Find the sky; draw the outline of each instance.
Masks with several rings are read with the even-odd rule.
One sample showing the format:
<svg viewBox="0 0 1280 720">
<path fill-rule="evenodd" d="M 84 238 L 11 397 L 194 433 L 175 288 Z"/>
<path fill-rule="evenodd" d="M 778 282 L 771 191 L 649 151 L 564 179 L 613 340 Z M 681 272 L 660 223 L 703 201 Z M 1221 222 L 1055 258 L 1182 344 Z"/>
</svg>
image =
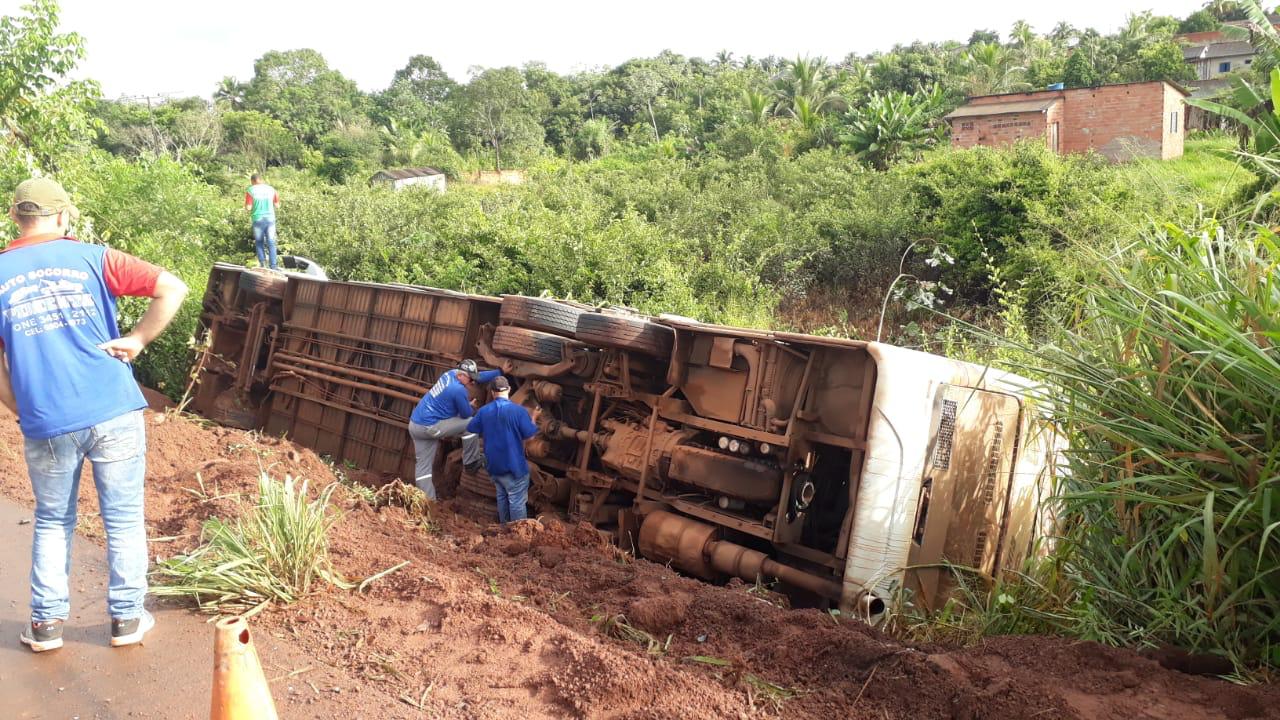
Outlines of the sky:
<svg viewBox="0 0 1280 720">
<path fill-rule="evenodd" d="M 254 60 L 270 50 L 313 48 L 366 91 L 383 89 L 412 54 L 433 55 L 453 78 L 465 81 L 473 67 L 496 67 L 540 61 L 560 73 L 618 64 L 632 57 L 652 56 L 663 50 L 709 58 L 723 48 L 741 56 L 823 56 L 836 61 L 851 52 L 863 54 L 914 41 L 966 40 L 974 28 L 994 29 L 1005 35 L 1016 20 L 1027 20 L 1037 32 L 1047 32 L 1059 21 L 1111 33 L 1132 13 L 1144 10 L 1183 17 L 1202 6 L 1197 0 L 1078 0 L 1068 3 L 1002 0 L 985 2 L 919 1 L 911 3 L 810 0 L 806 2 L 658 0 L 630 3 L 572 0 L 461 2 L 349 0 L 328 3 L 311 0 L 256 0 L 244 3 L 160 0 L 61 0 L 61 30 L 82 34 L 88 53 L 75 76 L 99 80 L 105 96 L 210 96 L 220 79 L 229 75 L 243 81 L 252 77 Z M 22 0 L 0 0 L 0 15 L 16 14 Z"/>
</svg>

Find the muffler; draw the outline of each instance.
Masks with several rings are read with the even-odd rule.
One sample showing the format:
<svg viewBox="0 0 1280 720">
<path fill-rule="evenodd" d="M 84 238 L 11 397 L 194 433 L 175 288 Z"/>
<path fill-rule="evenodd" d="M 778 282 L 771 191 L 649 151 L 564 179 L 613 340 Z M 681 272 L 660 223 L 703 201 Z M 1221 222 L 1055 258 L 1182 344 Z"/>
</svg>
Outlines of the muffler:
<svg viewBox="0 0 1280 720">
<path fill-rule="evenodd" d="M 715 539 L 719 528 L 665 511 L 656 511 L 646 516 L 639 533 L 639 549 L 642 555 L 653 561 L 671 565 L 691 574 L 707 579 L 713 579 L 724 575 L 737 577 L 751 583 L 769 577 L 833 600 L 840 598 L 840 583 L 776 562 L 763 553 L 732 542 Z"/>
</svg>

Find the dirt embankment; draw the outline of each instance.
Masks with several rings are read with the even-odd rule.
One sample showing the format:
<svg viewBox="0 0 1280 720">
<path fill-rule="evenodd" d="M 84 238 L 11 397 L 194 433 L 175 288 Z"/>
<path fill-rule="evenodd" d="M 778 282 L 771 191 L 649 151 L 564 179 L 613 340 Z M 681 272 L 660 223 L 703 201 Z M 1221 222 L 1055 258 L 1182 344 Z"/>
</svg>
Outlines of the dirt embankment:
<svg viewBox="0 0 1280 720">
<path fill-rule="evenodd" d="M 529 522 L 504 532 L 453 513 L 447 501 L 423 518 L 398 507 L 373 508 L 341 491 L 344 514 L 332 538 L 334 561 L 345 577 L 361 579 L 408 559 L 410 565 L 373 583 L 364 593 L 328 591 L 289 608 L 269 610 L 256 620 L 261 630 L 288 637 L 312 656 L 380 692 L 367 694 L 368 716 L 467 718 L 739 718 L 756 716 L 870 718 L 1227 718 L 1280 717 L 1280 690 L 1272 686 L 1246 687 L 1170 671 L 1131 652 L 1053 638 L 996 638 L 977 648 L 911 647 L 860 624 L 813 610 L 782 610 L 740 584 L 718 587 L 685 578 L 664 567 L 617 552 L 587 526 Z M 277 439 L 149 413 L 148 517 L 155 555 L 174 554 L 195 544 L 203 518 L 236 512 L 235 495 L 250 496 L 260 468 L 325 484 L 335 479 L 332 470 L 311 452 Z M 17 427 L 6 417 L 0 426 L 0 493 L 30 503 Z M 81 497 L 85 533 L 101 538 L 91 483 L 86 476 Z M 304 702 L 306 697 L 276 691 L 279 703 Z"/>
</svg>

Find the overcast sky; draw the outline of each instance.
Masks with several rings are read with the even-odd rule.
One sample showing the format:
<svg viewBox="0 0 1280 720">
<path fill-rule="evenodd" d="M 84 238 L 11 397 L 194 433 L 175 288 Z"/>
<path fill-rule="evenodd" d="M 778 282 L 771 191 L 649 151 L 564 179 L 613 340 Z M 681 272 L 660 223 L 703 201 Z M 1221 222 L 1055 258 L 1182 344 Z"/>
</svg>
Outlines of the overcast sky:
<svg viewBox="0 0 1280 720">
<path fill-rule="evenodd" d="M 652 55 L 664 49 L 708 58 L 725 48 L 737 55 L 819 55 L 838 60 L 850 52 L 865 53 L 912 41 L 966 40 L 974 28 L 994 29 L 1006 35 L 1014 20 L 1025 19 L 1039 32 L 1048 32 L 1059 20 L 1111 33 L 1130 12 L 1146 10 L 1183 17 L 1202 5 L 1196 0 L 1081 0 L 1059 4 L 1032 0 L 873 2 L 813 0 L 792 2 L 649 0 L 643 2 L 492 0 L 483 3 L 393 0 L 349 0 L 327 3 L 310 0 L 255 0 L 248 2 L 189 0 L 60 0 L 63 28 L 85 36 L 88 54 L 78 74 L 99 80 L 106 96 L 168 94 L 210 96 L 222 76 L 250 79 L 254 60 L 269 50 L 313 48 L 365 90 L 382 89 L 412 54 L 433 55 L 455 79 L 465 80 L 472 66 L 493 67 L 539 61 L 560 72 L 615 65 L 629 58 Z M 16 13 L 22 0 L 0 0 L 0 15 Z"/>
</svg>

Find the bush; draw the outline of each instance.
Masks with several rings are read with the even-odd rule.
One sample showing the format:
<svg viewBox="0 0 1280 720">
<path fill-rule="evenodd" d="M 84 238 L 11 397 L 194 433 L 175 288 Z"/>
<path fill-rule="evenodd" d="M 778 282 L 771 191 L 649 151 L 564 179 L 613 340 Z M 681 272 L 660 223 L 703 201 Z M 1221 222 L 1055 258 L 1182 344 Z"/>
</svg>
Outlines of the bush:
<svg viewBox="0 0 1280 720">
<path fill-rule="evenodd" d="M 77 233 L 82 240 L 103 243 L 158 265 L 178 275 L 193 290 L 172 324 L 140 357 L 136 366 L 140 381 L 175 397 L 185 387 L 190 360 L 189 346 L 200 312 L 200 300 L 212 262 L 232 255 L 246 225 L 235 203 L 195 177 L 186 167 L 166 158 L 141 158 L 132 162 L 95 150 L 66 157 L 59 176 L 84 215 Z M 122 332 L 131 327 L 143 313 L 147 300 L 130 298 L 120 302 L 120 321 Z"/>
<path fill-rule="evenodd" d="M 204 611 L 219 612 L 226 610 L 252 615 L 271 602 L 289 604 L 307 596 L 321 581 L 343 588 L 351 588 L 333 569 L 328 556 L 328 533 L 338 517 L 330 508 L 330 498 L 337 484 L 328 485 L 314 500 L 308 498 L 306 481 L 297 486 L 291 477 L 277 482 L 264 473 L 259 477 L 259 499 L 242 517 L 232 523 L 213 517 L 204 522 L 200 546 L 191 552 L 159 562 L 155 573 L 163 583 L 152 590 L 155 595 L 193 598 Z"/>
<path fill-rule="evenodd" d="M 993 268 L 1007 282 L 1030 285 L 1033 298 L 1056 297 L 1056 286 L 1068 271 L 1059 252 L 1074 240 L 1090 246 L 1105 238 L 1133 236 L 1144 222 L 1139 198 L 1120 178 L 1115 167 L 1095 155 L 1058 156 L 1039 143 L 1027 142 L 1008 149 L 977 148 L 940 150 L 927 156 L 921 163 L 896 167 L 892 172 L 904 178 L 919 207 L 921 236 L 931 238 L 946 246 L 957 262 L 943 273 L 943 280 L 969 301 L 987 303 L 993 284 Z"/>
<path fill-rule="evenodd" d="M 1277 234 L 1264 227 L 1242 228 L 1232 235 L 1212 224 L 1204 230 L 1151 233 L 1132 243 L 1109 243 L 1090 256 L 1098 275 L 1079 290 L 1079 300 L 1051 344 L 1028 348 L 1032 361 L 1024 371 L 1046 379 L 1045 396 L 1071 445 L 1058 562 L 1073 589 L 1074 632 L 1113 643 L 1167 643 L 1226 656 L 1240 665 L 1280 664 L 1280 532 L 1280 297 L 1275 290 L 1274 268 L 1280 257 Z"/>
</svg>

